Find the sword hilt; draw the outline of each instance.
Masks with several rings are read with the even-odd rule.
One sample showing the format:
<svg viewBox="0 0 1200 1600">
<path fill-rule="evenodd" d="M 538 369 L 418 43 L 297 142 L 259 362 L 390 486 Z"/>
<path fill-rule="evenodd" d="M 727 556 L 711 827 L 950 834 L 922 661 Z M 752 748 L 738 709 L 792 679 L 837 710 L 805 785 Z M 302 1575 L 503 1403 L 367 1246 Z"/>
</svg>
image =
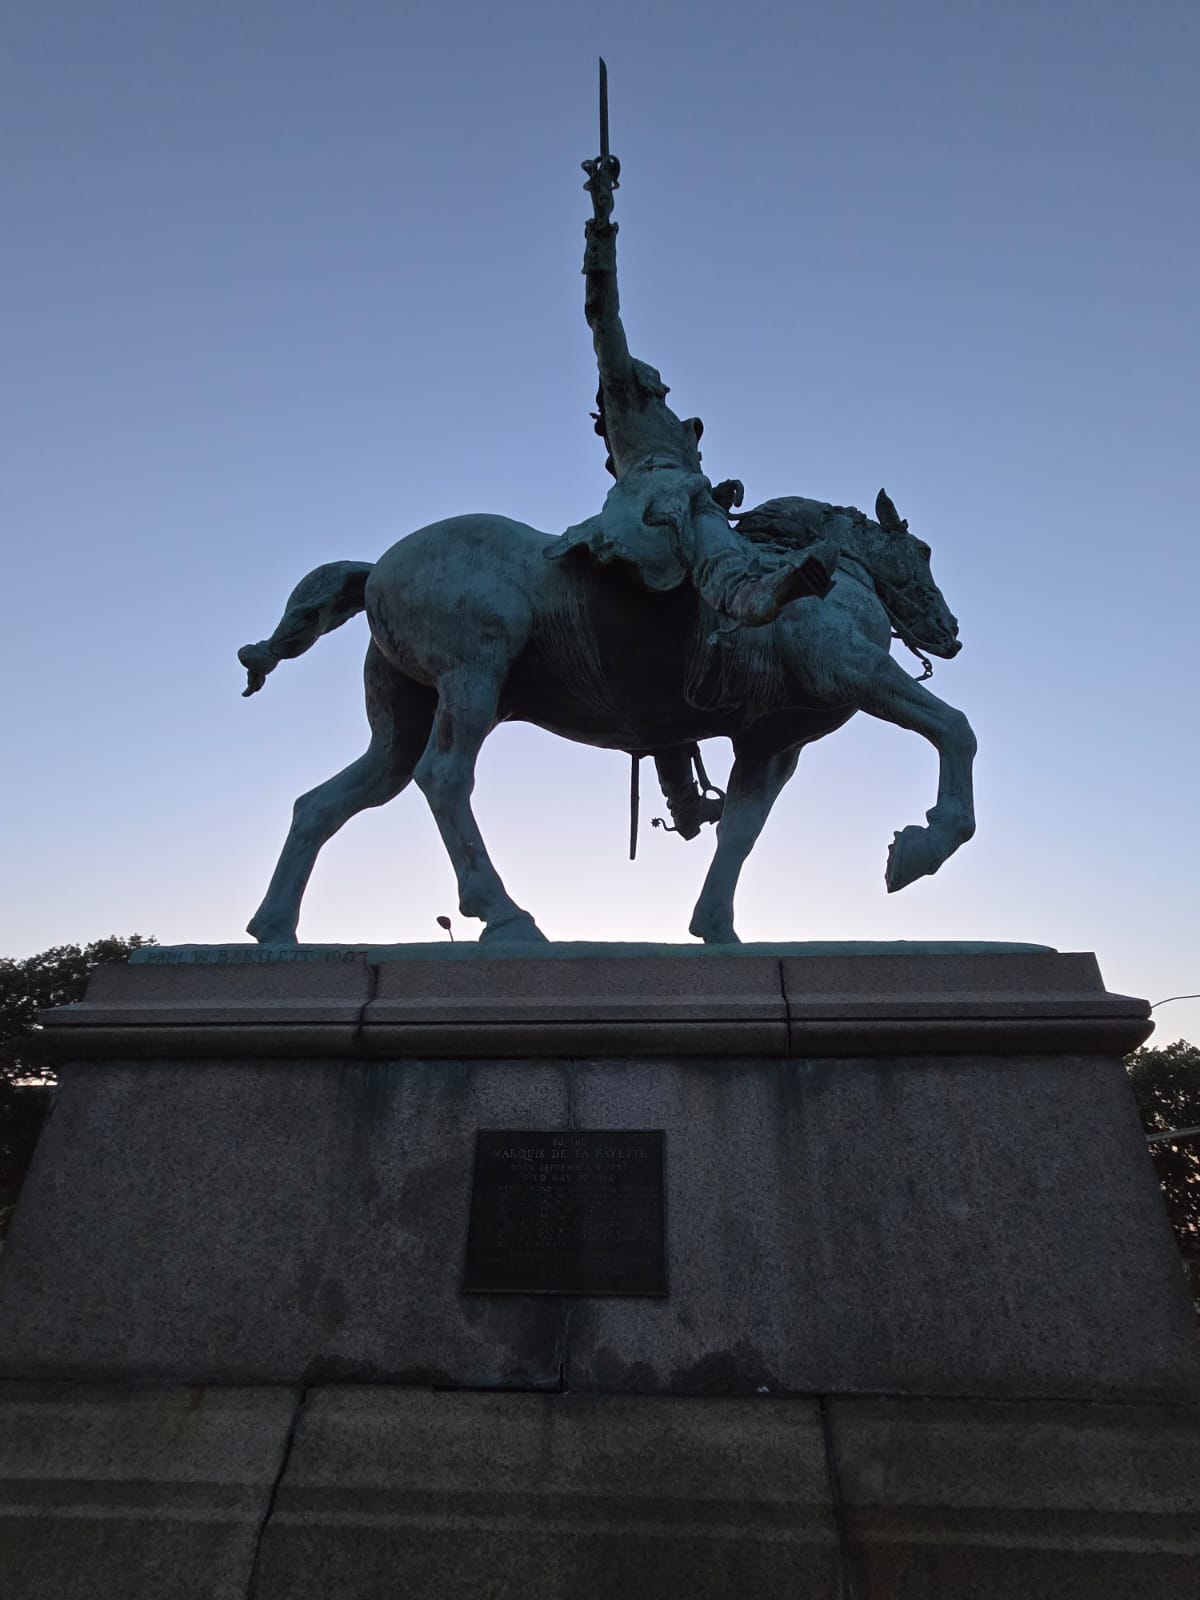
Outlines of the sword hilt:
<svg viewBox="0 0 1200 1600">
<path fill-rule="evenodd" d="M 584 161 L 581 165 L 588 176 L 584 189 L 592 195 L 594 222 L 608 226 L 613 208 L 613 192 L 619 185 L 620 166 L 616 157 L 610 155 L 607 159 L 597 158 Z M 614 230 L 617 224 L 611 223 Z"/>
</svg>

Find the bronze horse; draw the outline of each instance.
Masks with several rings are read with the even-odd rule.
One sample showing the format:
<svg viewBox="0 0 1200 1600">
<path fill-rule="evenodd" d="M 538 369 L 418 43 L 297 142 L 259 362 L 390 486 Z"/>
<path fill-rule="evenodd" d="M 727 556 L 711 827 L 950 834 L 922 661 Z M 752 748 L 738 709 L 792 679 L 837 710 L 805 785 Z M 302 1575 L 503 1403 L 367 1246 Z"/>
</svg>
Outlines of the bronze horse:
<svg viewBox="0 0 1200 1600">
<path fill-rule="evenodd" d="M 503 720 L 525 720 L 575 742 L 640 754 L 669 752 L 718 735 L 731 738 L 735 757 L 713 858 L 689 927 L 705 943 L 734 943 L 733 901 L 739 873 L 804 746 L 838 729 L 858 710 L 919 733 L 934 744 L 940 763 L 937 799 L 926 820 L 894 835 L 885 880 L 891 892 L 937 869 L 974 831 L 971 767 L 976 743 L 967 718 L 916 682 L 890 655 L 891 637 L 947 659 L 960 649 L 957 625 L 929 571 L 929 547 L 911 535 L 882 490 L 873 520 L 856 511 L 796 497 L 771 501 L 739 518 L 743 534 L 777 548 L 833 538 L 843 552 L 829 596 L 797 598 L 770 625 L 725 631 L 690 586 L 650 594 L 620 562 L 603 568 L 584 552 L 565 561 L 543 559 L 553 537 L 495 514 L 446 519 L 408 535 L 374 564 L 339 562 L 317 568 L 298 585 L 272 638 L 239 651 L 253 694 L 279 660 L 297 655 L 364 608 L 371 631 L 364 672 L 371 741 L 362 757 L 296 801 L 291 827 L 265 898 L 247 929 L 261 943 L 294 943 L 304 890 L 320 849 L 354 814 L 389 801 L 415 779 L 431 809 L 457 876 L 461 913 L 484 921 L 482 938 L 529 942 L 544 939 L 532 916 L 510 898 L 488 855 L 471 808 L 475 763 L 484 738 Z"/>
</svg>

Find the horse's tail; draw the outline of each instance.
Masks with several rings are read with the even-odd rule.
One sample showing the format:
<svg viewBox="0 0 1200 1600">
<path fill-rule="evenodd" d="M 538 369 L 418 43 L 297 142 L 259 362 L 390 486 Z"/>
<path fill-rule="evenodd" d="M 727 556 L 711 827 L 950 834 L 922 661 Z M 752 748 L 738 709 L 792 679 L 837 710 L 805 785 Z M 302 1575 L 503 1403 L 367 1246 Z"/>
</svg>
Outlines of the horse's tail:
<svg viewBox="0 0 1200 1600">
<path fill-rule="evenodd" d="M 323 635 L 337 628 L 364 609 L 366 580 L 373 569 L 373 563 L 343 561 L 323 564 L 307 574 L 290 595 L 282 618 L 269 639 L 241 647 L 237 657 L 248 672 L 248 685 L 242 694 L 249 696 L 263 687 L 267 676 L 281 660 L 293 658 L 305 652 Z"/>
</svg>

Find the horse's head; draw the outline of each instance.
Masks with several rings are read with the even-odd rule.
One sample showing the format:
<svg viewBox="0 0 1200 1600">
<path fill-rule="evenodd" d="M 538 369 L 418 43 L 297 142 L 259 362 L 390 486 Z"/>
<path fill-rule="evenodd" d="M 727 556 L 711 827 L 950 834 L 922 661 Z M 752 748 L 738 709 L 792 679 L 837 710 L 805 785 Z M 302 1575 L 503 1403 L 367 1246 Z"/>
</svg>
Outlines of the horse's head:
<svg viewBox="0 0 1200 1600">
<path fill-rule="evenodd" d="M 845 556 L 862 564 L 874 582 L 877 593 L 901 634 L 925 653 L 951 659 L 961 649 L 957 623 L 931 574 L 929 545 L 908 532 L 907 521 L 900 519 L 886 492 L 881 490 L 876 502 L 876 521 L 855 508 L 837 506 L 800 497 L 783 497 L 766 502 L 746 513 L 732 513 L 741 533 L 756 542 L 773 546 L 781 552 L 830 538 L 839 545 Z"/>
<path fill-rule="evenodd" d="M 929 544 L 909 533 L 907 519 L 901 519 L 886 492 L 881 488 L 875 503 L 876 522 L 865 521 L 863 557 L 876 583 L 881 600 L 910 640 L 927 653 L 949 659 L 961 650 L 957 623 L 931 573 Z"/>
</svg>

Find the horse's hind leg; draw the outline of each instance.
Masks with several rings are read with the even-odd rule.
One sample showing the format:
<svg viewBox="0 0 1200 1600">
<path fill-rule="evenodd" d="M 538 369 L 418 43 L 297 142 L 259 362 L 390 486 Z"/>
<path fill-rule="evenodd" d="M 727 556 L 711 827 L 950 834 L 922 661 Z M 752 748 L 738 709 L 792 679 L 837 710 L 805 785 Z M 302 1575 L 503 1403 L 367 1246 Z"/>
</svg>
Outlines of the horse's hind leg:
<svg viewBox="0 0 1200 1600">
<path fill-rule="evenodd" d="M 688 930 L 708 944 L 739 942 L 734 930 L 733 901 L 740 873 L 780 792 L 796 769 L 800 746 L 784 750 L 757 750 L 735 742 L 735 762 L 730 775 L 723 813 L 717 828 L 717 846 Z"/>
<path fill-rule="evenodd" d="M 494 726 L 500 685 L 477 668 L 463 666 L 448 673 L 438 682 L 438 706 L 428 743 L 414 776 L 429 805 L 458 880 L 460 912 L 485 922 L 482 938 L 496 937 L 525 942 L 545 940 L 530 915 L 511 899 L 491 862 L 470 805 L 476 759 L 483 741 Z"/>
<path fill-rule="evenodd" d="M 368 715 L 373 732 L 367 752 L 343 770 L 296 801 L 292 824 L 264 900 L 246 929 L 260 943 L 295 943 L 301 900 L 320 849 L 349 819 L 361 811 L 387 803 L 407 785 L 426 742 L 433 717 L 434 698 L 431 692 L 407 679 L 389 665 L 373 643 L 369 647 L 364 670 Z"/>
</svg>

